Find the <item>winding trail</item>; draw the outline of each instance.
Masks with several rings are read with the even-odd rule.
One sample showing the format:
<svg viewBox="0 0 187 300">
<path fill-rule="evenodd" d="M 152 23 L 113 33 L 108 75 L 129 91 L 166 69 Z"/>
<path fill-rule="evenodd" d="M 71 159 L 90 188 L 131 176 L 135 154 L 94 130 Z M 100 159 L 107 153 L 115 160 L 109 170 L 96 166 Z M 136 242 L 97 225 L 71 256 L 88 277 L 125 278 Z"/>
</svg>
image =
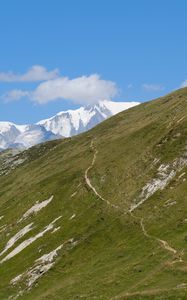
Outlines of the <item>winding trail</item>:
<svg viewBox="0 0 187 300">
<path fill-rule="evenodd" d="M 142 232 L 145 237 L 158 242 L 161 248 L 165 250 L 171 254 L 172 256 L 172 261 L 168 261 L 168 265 L 172 265 L 176 263 L 183 263 L 185 262 L 182 258 L 184 251 L 179 251 L 169 245 L 170 244 L 166 241 L 149 234 L 146 229 L 144 223 L 144 219 L 140 217 L 134 215 L 134 211 L 139 205 L 135 208 L 134 209 L 130 208 L 130 209 L 126 211 L 122 211 L 122 209 L 118 206 L 111 203 L 100 194 L 92 184 L 90 179 L 89 176 L 89 171 L 94 167 L 98 152 L 97 148 L 94 145 L 94 140 L 92 139 L 90 147 L 94 153 L 92 161 L 90 165 L 86 170 L 84 175 L 86 184 L 92 191 L 95 195 L 98 198 L 102 201 L 106 203 L 107 205 L 116 209 L 123 213 L 123 215 L 125 215 L 130 214 L 132 218 L 134 218 L 139 221 L 140 227 Z M 127 298 L 139 295 L 143 296 L 144 295 L 155 295 L 160 292 L 174 290 L 180 288 L 178 287 L 173 287 L 175 288 L 167 289 L 163 289 L 147 290 L 140 292 L 130 292 L 122 293 L 110 299 L 111 300 L 119 299 L 123 298 Z M 139 281 L 132 287 L 129 289 L 131 290 L 138 286 L 147 279 L 148 276 L 141 281 Z M 157 272 L 162 269 L 165 265 L 161 264 L 156 270 L 156 272 Z M 187 289 L 187 285 L 185 282 L 185 286 L 183 288 Z M 152 273 L 155 273 L 155 269 L 154 272 Z"/>
<path fill-rule="evenodd" d="M 175 255 L 179 252 L 178 251 L 169 245 L 167 241 L 160 239 L 154 236 L 149 234 L 145 228 L 144 222 L 144 218 L 140 218 L 136 216 L 130 211 L 129 211 L 132 217 L 136 219 L 140 222 L 140 225 L 142 232 L 144 235 L 146 237 L 153 240 L 156 240 L 164 250 L 168 251 L 172 254 Z M 181 262 L 183 261 L 181 255 L 179 255 L 179 260 L 174 261 L 176 262 L 178 261 Z"/>
<path fill-rule="evenodd" d="M 161 247 L 173 254 L 175 255 L 179 252 L 178 251 L 169 245 L 167 241 L 163 240 L 149 234 L 148 233 L 146 230 L 143 221 L 144 223 L 144 219 L 142 218 L 141 217 L 140 223 L 142 231 L 146 237 L 153 239 L 154 239 L 158 242 L 160 243 Z M 182 261 L 181 259 L 180 257 L 180 261 Z"/>
<path fill-rule="evenodd" d="M 132 209 L 127 210 L 129 211 L 123 211 L 124 216 L 125 215 L 129 213 L 133 218 L 138 219 L 142 232 L 144 236 L 150 239 L 155 240 L 159 243 L 161 247 L 175 256 L 178 254 L 178 260 L 174 259 L 176 260 L 172 263 L 181 262 L 183 262 L 181 255 L 175 248 L 171 247 L 167 241 L 163 240 L 149 234 L 146 230 L 144 224 L 144 219 L 138 217 L 133 214 Z M 99 193 L 96 189 L 92 184 L 90 179 L 88 175 L 89 171 L 94 167 L 98 152 L 97 148 L 94 145 L 94 139 L 92 139 L 90 147 L 91 149 L 94 153 L 92 161 L 90 166 L 86 169 L 84 177 L 85 177 L 85 181 L 87 185 L 99 199 L 106 203 L 107 205 L 119 210 L 120 212 L 121 210 L 122 209 L 118 206 L 113 204 L 108 200 L 106 199 L 101 195 Z M 135 210 L 134 208 L 133 211 Z"/>
<path fill-rule="evenodd" d="M 85 179 L 86 183 L 88 186 L 94 193 L 98 198 L 107 204 L 107 205 L 117 209 L 121 209 L 119 207 L 115 205 L 110 203 L 111 202 L 101 196 L 97 191 L 95 187 L 92 184 L 88 176 L 88 172 L 92 169 L 95 163 L 97 157 L 98 151 L 94 146 L 94 140 L 92 140 L 90 146 L 93 151 L 94 151 L 94 155 L 90 166 L 86 169 L 85 174 Z"/>
</svg>

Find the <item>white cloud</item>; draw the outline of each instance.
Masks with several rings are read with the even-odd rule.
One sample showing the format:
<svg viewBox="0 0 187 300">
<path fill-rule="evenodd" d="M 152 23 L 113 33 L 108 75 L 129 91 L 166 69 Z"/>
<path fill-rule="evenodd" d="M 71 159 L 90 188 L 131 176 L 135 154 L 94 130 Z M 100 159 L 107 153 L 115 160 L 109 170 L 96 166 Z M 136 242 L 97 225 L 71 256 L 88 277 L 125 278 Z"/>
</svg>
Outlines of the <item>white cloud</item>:
<svg viewBox="0 0 187 300">
<path fill-rule="evenodd" d="M 184 80 L 181 85 L 180 87 L 182 88 L 187 87 L 187 80 Z"/>
<path fill-rule="evenodd" d="M 46 80 L 50 80 L 58 77 L 59 73 L 58 69 L 55 69 L 51 71 L 49 71 L 44 67 L 40 65 L 33 65 L 26 73 L 22 74 L 16 74 L 10 71 L 11 72 L 0 72 L 0 81 L 3 82 L 33 82 Z"/>
<path fill-rule="evenodd" d="M 142 87 L 144 90 L 149 92 L 150 90 L 150 92 L 153 91 L 160 91 L 164 90 L 164 87 L 162 85 L 156 84 L 148 84 L 146 83 L 142 85 Z"/>
<path fill-rule="evenodd" d="M 114 82 L 101 79 L 99 75 L 95 74 L 94 75 L 86 76 L 79 77 L 74 79 L 70 79 L 66 77 L 61 77 L 53 80 L 49 80 L 39 84 L 37 88 L 33 91 L 11 91 L 6 94 L 6 99 L 13 100 L 27 96 L 33 101 L 40 104 L 44 104 L 55 100 L 62 99 L 72 100 L 71 101 L 77 104 L 92 104 L 100 100 L 110 99 L 116 95 L 118 90 L 116 85 Z"/>
<path fill-rule="evenodd" d="M 40 103 L 44 103 L 58 99 L 67 99 L 77 103 L 89 102 L 92 103 L 96 102 L 102 99 L 109 99 L 116 95 L 117 91 L 116 83 L 108 81 L 101 79 L 99 75 L 95 74 L 88 76 L 84 76 L 73 79 L 72 80 L 66 77 L 59 78 L 42 83 L 36 88 L 32 95 L 33 100 Z"/>
<path fill-rule="evenodd" d="M 18 90 L 20 89 L 14 89 L 16 90 L 12 90 L 3 95 L 1 98 L 6 102 L 16 101 L 19 100 L 24 97 L 29 97 L 29 95 L 30 95 L 28 91 Z"/>
<path fill-rule="evenodd" d="M 128 84 L 127 87 L 128 89 L 132 89 L 134 87 L 133 84 Z"/>
</svg>

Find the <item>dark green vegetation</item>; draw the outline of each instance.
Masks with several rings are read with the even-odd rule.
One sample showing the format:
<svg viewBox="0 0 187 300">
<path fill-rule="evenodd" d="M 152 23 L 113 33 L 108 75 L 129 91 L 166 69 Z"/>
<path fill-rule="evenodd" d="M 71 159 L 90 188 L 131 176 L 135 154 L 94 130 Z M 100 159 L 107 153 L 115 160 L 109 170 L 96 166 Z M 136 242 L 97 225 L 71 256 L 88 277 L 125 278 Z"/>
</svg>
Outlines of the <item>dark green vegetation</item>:
<svg viewBox="0 0 187 300">
<path fill-rule="evenodd" d="M 11 158 L 11 152 L 1 153 L 0 160 L 0 213 L 3 217 L 0 221 L 0 252 L 4 249 L 8 241 L 27 225 L 33 222 L 31 230 L 17 240 L 0 258 L 0 299 L 42 300 L 47 299 L 59 300 L 64 299 L 134 299 L 159 300 L 187 299 L 187 128 L 187 89 L 182 89 L 165 97 L 140 105 L 109 119 L 88 132 L 73 138 L 47 143 L 30 149 Z M 61 216 L 52 226 L 53 228 L 48 230 L 15 256 L 3 262 L 3 259 L 24 241 L 43 232 L 50 223 Z M 24 213 L 36 203 L 47 199 L 54 195 L 53 200 L 39 211 L 20 221 Z M 45 274 L 41 266 L 49 266 L 49 260 L 44 261 L 37 269 L 37 259 L 63 245 L 50 262 L 54 265 Z M 88 170 L 88 176 L 92 185 L 102 198 L 97 196 L 85 180 L 85 172 L 93 162 L 93 167 Z M 15 284 L 9 282 L 19 274 L 24 274 Z M 39 277 L 29 288 L 29 280 L 35 275 Z M 132 209 L 135 204 L 139 204 L 136 209 Z"/>
</svg>

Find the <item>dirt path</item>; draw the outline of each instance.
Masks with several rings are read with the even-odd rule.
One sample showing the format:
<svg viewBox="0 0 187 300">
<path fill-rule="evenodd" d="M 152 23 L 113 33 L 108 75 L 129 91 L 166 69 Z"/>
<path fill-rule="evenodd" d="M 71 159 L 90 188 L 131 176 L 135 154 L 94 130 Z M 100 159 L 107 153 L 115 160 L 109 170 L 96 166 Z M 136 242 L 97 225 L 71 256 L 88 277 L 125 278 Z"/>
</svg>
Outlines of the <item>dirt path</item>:
<svg viewBox="0 0 187 300">
<path fill-rule="evenodd" d="M 184 262 L 182 258 L 183 253 L 181 250 L 180 252 L 175 249 L 176 248 L 171 247 L 167 241 L 158 238 L 149 234 L 145 228 L 144 221 L 144 219 L 136 216 L 133 213 L 131 209 L 122 212 L 122 209 L 118 206 L 113 204 L 108 200 L 103 197 L 96 189 L 92 184 L 88 174 L 95 164 L 98 152 L 97 148 L 94 145 L 94 140 L 92 140 L 91 143 L 90 147 L 94 153 L 92 161 L 90 166 L 86 169 L 85 174 L 85 181 L 88 186 L 98 198 L 104 202 L 109 206 L 116 209 L 121 212 L 125 215 L 130 214 L 133 218 L 137 219 L 140 223 L 140 225 L 143 235 L 148 238 L 157 241 L 163 249 L 171 253 L 174 256 L 174 260 L 170 263 L 173 264 L 179 262 Z"/>
<path fill-rule="evenodd" d="M 91 146 L 91 148 L 94 152 L 93 161 L 92 159 L 91 165 L 87 168 L 85 172 L 85 177 L 84 175 L 86 183 L 88 186 L 100 200 L 104 201 L 106 204 L 114 208 L 119 209 L 119 207 L 115 205 L 110 203 L 111 202 L 101 196 L 97 191 L 95 187 L 92 184 L 88 176 L 89 171 L 92 169 L 95 163 L 97 157 L 98 151 L 94 146 L 94 140 L 92 140 L 91 143 L 90 148 Z"/>
<path fill-rule="evenodd" d="M 154 239 L 158 242 L 159 242 L 162 248 L 170 252 L 175 255 L 175 253 L 176 255 L 178 251 L 169 245 L 167 241 L 163 240 L 149 234 L 148 233 L 146 230 L 143 221 L 144 223 L 144 219 L 142 217 L 140 223 L 140 224 L 143 232 L 145 236 L 149 238 Z"/>
<path fill-rule="evenodd" d="M 183 252 L 181 252 L 181 253 L 174 248 L 170 246 L 168 242 L 164 240 L 158 238 L 149 234 L 146 229 L 144 223 L 144 219 L 139 217 L 135 216 L 131 209 L 127 210 L 129 211 L 123 211 L 124 216 L 125 215 L 129 214 L 134 218 L 140 223 L 141 230 L 143 234 L 145 237 L 158 242 L 161 248 L 171 253 L 173 257 L 173 261 L 169 264 L 173 264 L 177 262 L 184 262 L 182 258 Z M 99 199 L 106 203 L 107 205 L 119 210 L 121 213 L 121 208 L 118 206 L 111 203 L 101 195 L 99 193 L 94 186 L 93 186 L 89 177 L 89 171 L 94 167 L 98 152 L 97 148 L 94 145 L 94 140 L 92 140 L 90 146 L 92 150 L 94 153 L 92 161 L 89 167 L 86 169 L 85 174 L 85 181 L 87 185 Z M 162 292 L 162 290 L 151 290 L 153 291 L 148 291 L 137 293 L 139 292 L 131 293 L 126 293 L 124 296 L 130 297 L 134 295 L 150 295 L 158 292 Z M 117 298 L 115 297 L 111 299 L 119 299 L 117 295 Z M 137 286 L 140 285 L 138 281 Z"/>
<path fill-rule="evenodd" d="M 167 241 L 159 239 L 157 239 L 161 244 L 163 247 L 165 249 L 169 251 L 174 254 L 177 254 L 177 250 L 173 248 L 169 245 Z"/>
<path fill-rule="evenodd" d="M 85 179 L 86 183 L 88 186 L 100 200 L 104 201 L 106 204 L 119 210 L 121 210 L 121 208 L 120 207 L 113 204 L 109 201 L 102 197 L 96 189 L 92 184 L 89 178 L 88 174 L 91 169 L 92 169 L 95 163 L 97 157 L 98 151 L 94 145 L 94 140 L 92 140 L 90 146 L 92 150 L 94 153 L 92 161 L 90 166 L 86 169 L 85 174 Z M 144 223 L 143 224 L 144 220 L 145 219 L 134 216 L 131 209 L 130 208 L 128 212 L 125 211 L 124 214 L 130 213 L 130 215 L 134 218 L 138 219 L 140 223 L 141 229 L 145 237 L 156 240 L 161 246 L 164 249 L 175 255 L 177 254 L 177 250 L 170 246 L 167 241 L 160 239 L 149 234 L 148 233 L 145 228 Z M 182 261 L 181 259 L 180 257 L 180 261 Z"/>
</svg>

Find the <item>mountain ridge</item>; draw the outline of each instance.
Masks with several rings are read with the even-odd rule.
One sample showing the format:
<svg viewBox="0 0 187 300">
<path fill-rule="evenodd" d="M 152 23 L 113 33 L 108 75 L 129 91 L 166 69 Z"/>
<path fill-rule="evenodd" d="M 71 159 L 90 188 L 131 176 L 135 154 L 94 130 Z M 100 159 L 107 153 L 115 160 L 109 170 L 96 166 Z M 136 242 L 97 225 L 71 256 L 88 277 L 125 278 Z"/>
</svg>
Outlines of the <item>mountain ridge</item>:
<svg viewBox="0 0 187 300">
<path fill-rule="evenodd" d="M 69 110 L 60 112 L 51 118 L 39 121 L 37 124 L 44 125 L 46 129 L 51 130 L 54 134 L 59 134 L 65 137 L 69 137 L 81 133 L 90 129 L 102 121 L 124 110 L 139 104 L 139 102 L 114 102 L 105 100 L 93 105 L 89 105 L 81 107 L 75 110 Z M 60 126 L 58 126 L 58 120 L 60 120 Z M 55 123 L 57 119 L 57 125 Z"/>
<path fill-rule="evenodd" d="M 98 103 L 97 105 L 91 106 L 80 107 L 80 109 L 63 111 L 58 113 L 54 116 L 48 119 L 42 120 L 35 124 L 22 125 L 18 125 L 14 123 L 10 122 L 0 122 L 0 149 L 15 148 L 28 148 L 35 145 L 49 140 L 72 136 L 81 133 L 90 129 L 104 120 L 113 115 L 123 110 L 139 104 L 140 103 L 134 102 L 114 102 L 105 100 Z"/>
</svg>

